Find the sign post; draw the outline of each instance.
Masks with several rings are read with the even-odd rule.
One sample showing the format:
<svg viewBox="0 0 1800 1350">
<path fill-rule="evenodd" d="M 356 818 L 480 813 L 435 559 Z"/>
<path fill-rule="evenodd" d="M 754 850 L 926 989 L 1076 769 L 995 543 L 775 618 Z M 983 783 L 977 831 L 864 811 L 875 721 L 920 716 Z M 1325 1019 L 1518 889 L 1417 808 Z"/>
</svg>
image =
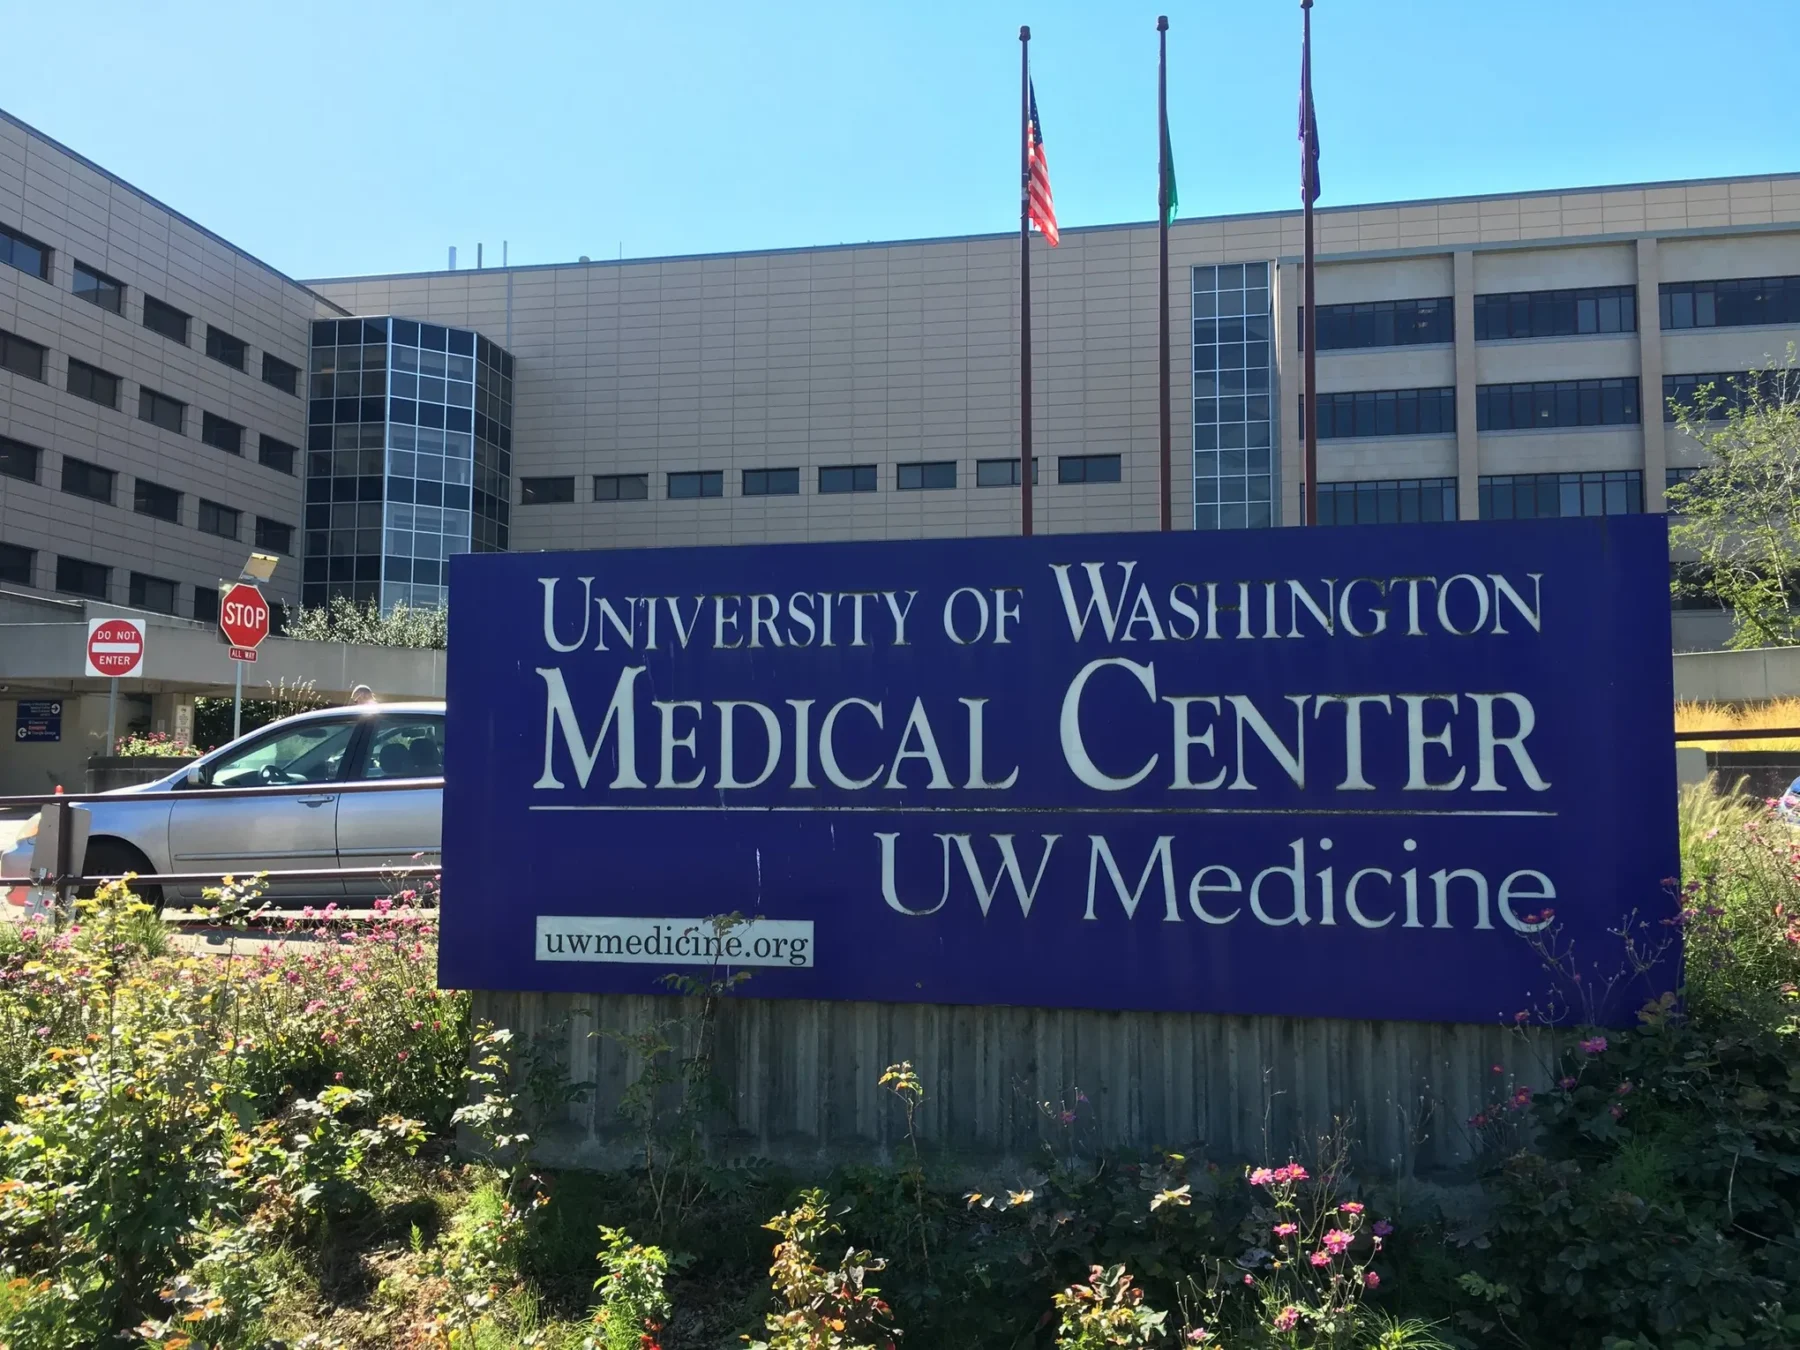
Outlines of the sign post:
<svg viewBox="0 0 1800 1350">
<path fill-rule="evenodd" d="M 89 677 L 101 677 L 109 679 L 109 693 L 106 750 L 109 757 L 115 749 L 118 682 L 120 678 L 141 677 L 146 642 L 143 628 L 137 621 L 123 618 L 89 620 L 85 672 Z"/>
<path fill-rule="evenodd" d="M 222 636 L 229 645 L 229 655 L 235 666 L 234 692 L 233 740 L 241 734 L 243 664 L 257 660 L 257 648 L 270 632 L 270 610 L 258 586 L 241 581 L 227 587 L 221 597 L 219 616 L 219 628 Z"/>
</svg>

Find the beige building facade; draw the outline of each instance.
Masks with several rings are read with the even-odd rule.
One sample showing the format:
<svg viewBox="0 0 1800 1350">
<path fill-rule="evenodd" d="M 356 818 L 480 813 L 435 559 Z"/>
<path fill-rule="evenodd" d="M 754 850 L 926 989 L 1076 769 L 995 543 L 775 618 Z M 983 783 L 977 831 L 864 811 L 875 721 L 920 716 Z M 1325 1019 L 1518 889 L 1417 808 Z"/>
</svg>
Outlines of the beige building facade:
<svg viewBox="0 0 1800 1350">
<path fill-rule="evenodd" d="M 0 483 L 0 584 L 209 619 L 210 595 L 258 543 L 283 557 L 271 590 L 283 600 L 441 601 L 442 559 L 463 548 L 547 549 L 1014 533 L 1019 528 L 1017 238 L 1005 235 L 751 253 L 293 281 L 16 120 L 0 116 Z M 1669 392 L 1781 360 L 1800 327 L 1800 174 L 1320 210 L 1319 462 L 1324 519 L 1349 522 L 1661 509 L 1665 486 L 1695 455 L 1661 413 Z M 1178 221 L 1171 230 L 1176 522 L 1204 528 L 1292 525 L 1300 520 L 1299 212 Z M 1153 225 L 1065 229 L 1059 249 L 1032 243 L 1037 529 L 1047 532 L 1154 529 L 1158 518 L 1157 239 Z"/>
</svg>

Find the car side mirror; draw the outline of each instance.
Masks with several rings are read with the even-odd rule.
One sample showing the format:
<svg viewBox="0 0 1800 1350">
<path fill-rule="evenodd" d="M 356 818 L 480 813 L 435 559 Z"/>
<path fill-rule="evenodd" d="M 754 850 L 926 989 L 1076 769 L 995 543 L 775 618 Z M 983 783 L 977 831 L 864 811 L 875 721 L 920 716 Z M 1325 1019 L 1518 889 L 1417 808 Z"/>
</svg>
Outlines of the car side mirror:
<svg viewBox="0 0 1800 1350">
<path fill-rule="evenodd" d="M 181 785 L 186 788 L 203 787 L 206 782 L 204 770 L 200 764 L 196 763 L 189 766 L 183 775 Z"/>
</svg>

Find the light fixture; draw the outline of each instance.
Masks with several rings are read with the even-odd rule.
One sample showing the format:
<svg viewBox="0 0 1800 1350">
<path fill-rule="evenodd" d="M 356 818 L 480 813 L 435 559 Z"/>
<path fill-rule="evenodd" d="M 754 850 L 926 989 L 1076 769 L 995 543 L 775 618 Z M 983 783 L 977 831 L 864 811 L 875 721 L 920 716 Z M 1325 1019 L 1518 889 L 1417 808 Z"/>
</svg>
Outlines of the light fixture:
<svg viewBox="0 0 1800 1350">
<path fill-rule="evenodd" d="M 279 562 L 277 555 L 252 551 L 240 575 L 239 580 L 249 582 L 266 582 L 271 578 Z"/>
</svg>

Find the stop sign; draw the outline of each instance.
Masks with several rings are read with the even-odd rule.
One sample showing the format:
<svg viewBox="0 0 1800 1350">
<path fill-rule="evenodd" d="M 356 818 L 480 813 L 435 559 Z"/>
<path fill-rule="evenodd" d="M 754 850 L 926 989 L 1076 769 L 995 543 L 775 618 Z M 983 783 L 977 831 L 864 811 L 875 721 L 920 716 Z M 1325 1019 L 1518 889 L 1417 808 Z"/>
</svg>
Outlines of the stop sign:
<svg viewBox="0 0 1800 1350">
<path fill-rule="evenodd" d="M 90 620 L 86 654 L 87 674 L 94 677 L 117 678 L 140 675 L 145 646 L 144 632 L 136 620 L 113 618 Z"/>
<path fill-rule="evenodd" d="M 255 649 L 270 633 L 270 610 L 260 590 L 254 584 L 238 583 L 225 590 L 220 600 L 219 625 L 221 633 L 230 645 L 230 655 L 233 660 L 256 661 Z"/>
</svg>

